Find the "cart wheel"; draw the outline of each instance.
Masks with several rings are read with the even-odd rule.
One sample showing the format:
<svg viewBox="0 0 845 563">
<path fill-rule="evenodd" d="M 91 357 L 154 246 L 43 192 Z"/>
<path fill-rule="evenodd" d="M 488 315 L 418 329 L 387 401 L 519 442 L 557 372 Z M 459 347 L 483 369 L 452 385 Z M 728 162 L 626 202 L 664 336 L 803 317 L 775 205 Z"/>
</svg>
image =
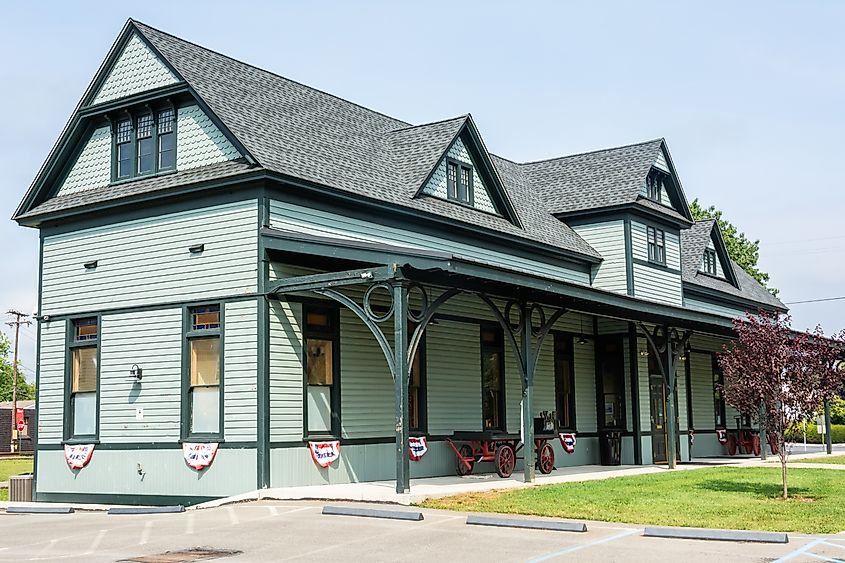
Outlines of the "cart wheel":
<svg viewBox="0 0 845 563">
<path fill-rule="evenodd" d="M 474 466 L 473 452 L 471 446 L 464 444 L 458 449 L 462 458 L 470 458 L 469 467 L 460 460 L 457 461 L 456 470 L 458 476 L 464 476 L 472 473 Z"/>
<path fill-rule="evenodd" d="M 737 438 L 732 434 L 728 436 L 726 445 L 727 449 L 727 453 L 731 456 L 736 455 L 737 451 Z"/>
<path fill-rule="evenodd" d="M 553 448 L 550 444 L 544 443 L 540 450 L 538 458 L 538 465 L 539 469 L 542 474 L 549 474 L 554 468 L 555 457 Z"/>
<path fill-rule="evenodd" d="M 772 438 L 768 438 L 769 447 L 772 454 L 773 455 L 777 455 L 779 451 L 778 445 L 776 441 Z"/>
<path fill-rule="evenodd" d="M 759 435 L 755 435 L 753 438 L 752 445 L 753 454 L 756 456 L 759 456 L 761 452 L 761 443 Z"/>
<path fill-rule="evenodd" d="M 516 457 L 514 449 L 511 445 L 504 443 L 497 446 L 495 458 L 497 474 L 503 478 L 507 478 L 511 476 L 515 467 Z"/>
</svg>

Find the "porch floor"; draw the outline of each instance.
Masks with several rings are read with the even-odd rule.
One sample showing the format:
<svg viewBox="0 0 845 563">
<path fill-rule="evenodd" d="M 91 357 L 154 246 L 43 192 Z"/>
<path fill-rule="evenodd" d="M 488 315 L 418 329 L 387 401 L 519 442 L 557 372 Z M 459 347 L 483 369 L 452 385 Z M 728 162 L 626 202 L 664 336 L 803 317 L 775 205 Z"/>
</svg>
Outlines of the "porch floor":
<svg viewBox="0 0 845 563">
<path fill-rule="evenodd" d="M 359 501 L 389 503 L 408 505 L 426 500 L 459 494 L 484 492 L 494 490 L 510 489 L 570 482 L 597 480 L 619 477 L 658 473 L 669 470 L 665 465 L 631 465 L 613 466 L 585 465 L 559 468 L 548 475 L 538 474 L 534 483 L 525 483 L 522 472 L 515 472 L 509 479 L 503 479 L 494 473 L 482 473 L 469 475 L 464 477 L 452 476 L 411 479 L 411 493 L 396 494 L 394 481 L 381 481 L 262 489 L 251 493 L 216 500 L 201 504 L 197 508 L 213 507 L 233 502 L 268 499 L 281 500 L 306 500 Z M 741 465 L 760 461 L 756 458 L 695 458 L 692 462 L 680 463 L 676 470 L 690 470 L 717 465 Z"/>
</svg>

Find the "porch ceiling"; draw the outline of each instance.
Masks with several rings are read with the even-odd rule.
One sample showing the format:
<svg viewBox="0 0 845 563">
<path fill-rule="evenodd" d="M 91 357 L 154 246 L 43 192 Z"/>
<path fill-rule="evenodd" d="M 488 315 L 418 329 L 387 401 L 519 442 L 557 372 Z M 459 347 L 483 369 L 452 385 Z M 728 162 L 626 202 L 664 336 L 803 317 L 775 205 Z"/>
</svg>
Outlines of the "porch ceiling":
<svg viewBox="0 0 845 563">
<path fill-rule="evenodd" d="M 327 287 L 355 283 L 373 283 L 387 276 L 394 277 L 384 267 L 388 265 L 395 276 L 422 283 L 445 288 L 454 288 L 512 299 L 524 299 L 576 311 L 632 321 L 641 321 L 720 335 L 733 335 L 732 321 L 728 318 L 675 306 L 646 301 L 573 283 L 555 280 L 531 273 L 499 267 L 445 252 L 405 246 L 327 236 L 319 236 L 264 227 L 261 231 L 262 243 L 265 248 L 292 254 L 344 260 L 373 265 L 372 276 L 362 275 L 363 271 L 330 273 L 317 277 L 299 278 L 281 283 L 268 282 L 269 294 L 292 292 L 294 286 L 305 286 L 311 290 L 323 283 Z"/>
</svg>

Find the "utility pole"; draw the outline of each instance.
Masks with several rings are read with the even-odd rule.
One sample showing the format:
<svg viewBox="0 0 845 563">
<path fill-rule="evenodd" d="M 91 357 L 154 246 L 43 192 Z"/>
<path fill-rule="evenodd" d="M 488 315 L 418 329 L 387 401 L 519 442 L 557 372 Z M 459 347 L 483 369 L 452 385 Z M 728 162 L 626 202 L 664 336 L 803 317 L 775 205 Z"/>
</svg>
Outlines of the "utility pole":
<svg viewBox="0 0 845 563">
<path fill-rule="evenodd" d="M 18 434 L 17 423 L 17 391 L 18 369 L 19 337 L 20 327 L 23 323 L 28 326 L 32 324 L 30 320 L 24 320 L 30 315 L 14 310 L 8 310 L 8 314 L 15 317 L 14 321 L 5 323 L 11 327 L 15 327 L 15 336 L 13 362 L 12 399 L 12 452 L 16 450 Z"/>
</svg>

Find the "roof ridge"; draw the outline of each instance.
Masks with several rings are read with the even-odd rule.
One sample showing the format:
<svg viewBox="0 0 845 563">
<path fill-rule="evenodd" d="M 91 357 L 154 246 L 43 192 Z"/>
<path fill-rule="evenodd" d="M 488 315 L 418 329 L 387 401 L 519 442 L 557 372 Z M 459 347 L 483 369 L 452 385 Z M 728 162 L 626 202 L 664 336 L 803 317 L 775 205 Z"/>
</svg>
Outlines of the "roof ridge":
<svg viewBox="0 0 845 563">
<path fill-rule="evenodd" d="M 224 58 L 273 76 L 286 81 L 355 106 L 367 111 L 410 126 L 411 124 L 403 120 L 365 106 L 359 103 L 346 99 L 334 94 L 281 75 L 253 64 L 249 63 L 188 40 L 134 19 L 130 18 L 129 21 L 137 27 L 144 27 L 179 41 L 207 51 Z"/>
<path fill-rule="evenodd" d="M 470 114 L 463 114 L 461 115 L 452 117 L 430 122 L 415 124 L 417 125 L 409 125 L 406 127 L 401 127 L 396 129 L 392 129 L 386 132 L 388 133 L 396 133 L 416 128 L 435 125 L 452 121 L 460 119 L 466 119 Z"/>
<path fill-rule="evenodd" d="M 665 138 L 661 137 L 645 141 L 632 143 L 624 145 L 593 150 L 576 153 L 543 159 L 532 161 L 528 161 L 520 163 L 513 161 L 521 166 L 546 162 L 548 162 L 592 154 L 627 148 L 636 146 L 645 145 L 657 142 L 664 142 Z"/>
</svg>

